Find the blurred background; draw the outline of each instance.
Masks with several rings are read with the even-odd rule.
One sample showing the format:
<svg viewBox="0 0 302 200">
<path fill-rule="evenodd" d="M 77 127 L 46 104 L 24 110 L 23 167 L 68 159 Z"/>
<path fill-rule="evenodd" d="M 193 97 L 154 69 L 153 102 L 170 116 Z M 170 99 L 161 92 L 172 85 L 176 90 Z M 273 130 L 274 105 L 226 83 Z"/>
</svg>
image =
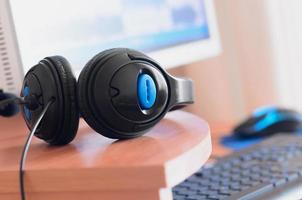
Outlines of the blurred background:
<svg viewBox="0 0 302 200">
<path fill-rule="evenodd" d="M 48 1 L 30 0 L 26 1 L 6 0 L 0 2 L 0 23 L 2 32 L 1 53 L 2 66 L 0 76 L 0 87 L 18 94 L 24 73 L 39 60 L 45 56 L 57 54 L 66 56 L 73 65 L 76 76 L 88 60 L 97 53 L 108 48 L 117 47 L 131 47 L 142 51 L 148 54 L 164 66 L 167 70 L 176 75 L 192 78 L 195 82 L 196 100 L 195 104 L 186 109 L 206 119 L 211 125 L 220 124 L 234 124 L 241 120 L 253 110 L 258 107 L 268 105 L 280 105 L 302 111 L 302 96 L 300 92 L 302 69 L 302 26 L 300 26 L 302 2 L 297 0 L 284 1 L 280 0 L 170 0 L 143 1 L 135 0 L 128 1 L 122 0 L 104 1 L 88 0 L 90 1 L 70 0 L 62 1 L 56 0 Z"/>
<path fill-rule="evenodd" d="M 229 1 L 223 0 L 214 0 L 219 30 L 221 41 L 222 51 L 219 56 L 182 67 L 171 71 L 175 74 L 192 77 L 195 82 L 197 101 L 189 110 L 205 118 L 212 124 L 232 124 L 237 123 L 256 108 L 261 106 L 270 105 L 279 105 L 296 109 L 302 111 L 302 96 L 301 91 L 302 81 L 301 77 L 302 73 L 302 28 L 300 20 L 302 16 L 301 10 L 302 6 L 302 2 L 297 0 L 281 1 L 283 0 L 233 0 Z"/>
</svg>

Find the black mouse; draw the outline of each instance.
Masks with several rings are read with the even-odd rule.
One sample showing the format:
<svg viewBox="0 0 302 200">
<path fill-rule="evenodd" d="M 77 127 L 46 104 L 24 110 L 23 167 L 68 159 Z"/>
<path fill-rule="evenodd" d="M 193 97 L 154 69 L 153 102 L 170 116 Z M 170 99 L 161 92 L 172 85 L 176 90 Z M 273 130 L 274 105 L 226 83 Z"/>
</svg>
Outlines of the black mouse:
<svg viewBox="0 0 302 200">
<path fill-rule="evenodd" d="M 236 136 L 242 138 L 259 137 L 271 135 L 277 133 L 288 132 L 286 133 L 292 132 L 296 132 L 302 129 L 302 115 L 296 111 L 288 109 L 275 107 L 265 107 L 258 109 L 247 119 L 236 127 L 234 128 L 233 133 Z"/>
</svg>

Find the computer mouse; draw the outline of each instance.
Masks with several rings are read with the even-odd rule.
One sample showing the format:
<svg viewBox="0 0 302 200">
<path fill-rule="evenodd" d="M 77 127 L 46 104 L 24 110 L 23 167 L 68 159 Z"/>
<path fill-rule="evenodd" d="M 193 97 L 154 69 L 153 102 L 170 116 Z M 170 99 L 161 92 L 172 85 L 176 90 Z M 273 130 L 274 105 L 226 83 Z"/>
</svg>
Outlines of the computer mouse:
<svg viewBox="0 0 302 200">
<path fill-rule="evenodd" d="M 236 137 L 244 138 L 259 137 L 271 135 L 277 133 L 289 133 L 296 132 L 302 129 L 302 114 L 296 111 L 290 109 L 274 107 L 265 107 L 258 109 L 248 118 L 236 127 L 234 128 L 233 133 Z"/>
</svg>

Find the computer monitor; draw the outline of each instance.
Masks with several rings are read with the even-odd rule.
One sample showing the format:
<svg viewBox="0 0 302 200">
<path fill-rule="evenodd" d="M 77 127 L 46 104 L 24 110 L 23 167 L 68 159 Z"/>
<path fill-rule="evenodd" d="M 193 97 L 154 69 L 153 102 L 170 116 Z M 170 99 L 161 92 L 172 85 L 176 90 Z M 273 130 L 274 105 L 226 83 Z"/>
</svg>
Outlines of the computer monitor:
<svg viewBox="0 0 302 200">
<path fill-rule="evenodd" d="M 62 55 L 69 60 L 77 76 L 90 58 L 99 52 L 109 48 L 118 47 L 132 48 L 144 52 L 156 60 L 166 68 L 174 67 L 190 63 L 216 55 L 220 52 L 220 45 L 215 16 L 213 0 L 112 0 L 108 1 L 104 0 L 28 0 L 24 1 L 16 0 L 0 0 L 0 24 L 3 38 L 0 42 L 0 49 L 2 44 L 2 49 L 0 53 L 2 61 L 0 65 L 1 69 L 11 71 L 0 76 L 0 88 L 14 92 L 19 92 L 22 77 L 26 71 L 44 57 L 51 55 Z M 6 82 L 10 79 L 14 82 Z M 9 60 L 9 63 L 4 62 Z"/>
</svg>

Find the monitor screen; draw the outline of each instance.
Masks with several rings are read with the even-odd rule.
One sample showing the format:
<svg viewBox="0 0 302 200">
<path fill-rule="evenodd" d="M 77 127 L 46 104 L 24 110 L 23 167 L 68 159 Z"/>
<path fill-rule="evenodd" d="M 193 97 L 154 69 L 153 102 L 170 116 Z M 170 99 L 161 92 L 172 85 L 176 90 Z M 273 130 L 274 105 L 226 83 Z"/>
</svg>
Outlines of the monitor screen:
<svg viewBox="0 0 302 200">
<path fill-rule="evenodd" d="M 99 52 L 106 49 L 116 47 L 125 47 L 134 49 L 149 53 L 201 40 L 206 40 L 210 38 L 210 34 L 207 17 L 207 13 L 204 0 L 112 0 L 108 1 L 102 0 L 51 0 L 47 1 L 35 0 L 28 0 L 24 1 L 12 0 L 10 2 L 24 69 L 26 71 L 38 61 L 46 56 L 53 55 L 63 55 L 70 61 L 73 66 L 74 71 L 78 74 L 88 60 L 93 56 Z"/>
</svg>

